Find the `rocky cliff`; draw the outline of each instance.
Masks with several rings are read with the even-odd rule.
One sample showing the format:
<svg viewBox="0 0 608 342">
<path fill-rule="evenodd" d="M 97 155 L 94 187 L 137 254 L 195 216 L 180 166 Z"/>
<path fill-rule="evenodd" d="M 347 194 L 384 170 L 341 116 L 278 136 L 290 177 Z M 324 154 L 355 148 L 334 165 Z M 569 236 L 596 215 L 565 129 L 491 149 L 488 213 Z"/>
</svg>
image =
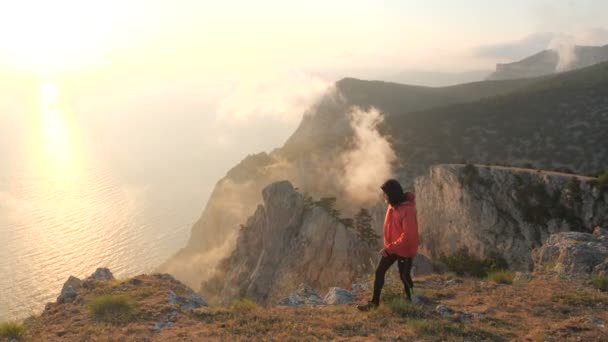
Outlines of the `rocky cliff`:
<svg viewBox="0 0 608 342">
<path fill-rule="evenodd" d="M 326 288 L 333 286 L 350 287 L 355 279 L 370 272 L 373 266 L 369 259 L 376 254 L 376 246 L 368 245 L 359 239 L 353 229 L 347 228 L 335 215 L 323 208 L 307 202 L 304 196 L 296 191 L 289 181 L 271 183 L 262 191 L 263 205 L 259 205 L 253 214 L 240 229 L 235 249 L 229 257 L 220 262 L 216 275 L 204 284 L 203 292 L 211 297 L 218 297 L 224 301 L 242 297 L 255 298 L 258 302 L 275 304 L 279 299 L 287 295 L 303 282 L 317 288 Z"/>
<path fill-rule="evenodd" d="M 592 232 L 594 227 L 608 225 L 608 192 L 593 184 L 594 179 L 567 174 L 514 168 L 465 165 L 438 165 L 430 168 L 430 172 L 416 180 L 415 186 L 418 197 L 417 205 L 421 236 L 421 249 L 435 258 L 442 254 L 448 255 L 463 247 L 482 258 L 496 252 L 505 259 L 512 268 L 518 270 L 533 270 L 532 250 L 540 246 L 554 233 L 566 231 Z"/>
<path fill-rule="evenodd" d="M 216 186 L 201 217 L 193 227 L 189 245 L 158 270 L 172 274 L 194 288 L 210 276 L 219 260 L 233 249 L 238 229 L 261 201 L 260 191 L 271 182 L 288 179 L 303 192 L 319 197 L 337 197 L 337 207 L 352 217 L 353 213 L 347 211 L 364 207 L 371 210 L 374 228 L 380 233 L 384 211 L 379 192 L 375 185 L 369 188 L 357 187 L 357 192 L 378 197 L 367 203 L 352 203 L 352 194 L 344 190 L 344 181 L 360 177 L 370 184 L 381 184 L 385 176 L 372 172 L 352 177 L 350 171 L 375 157 L 378 153 L 361 154 L 348 165 L 344 164 L 345 156 L 356 148 L 351 111 L 353 107 L 365 109 L 376 108 L 383 114 L 384 121 L 374 128 L 377 133 L 365 136 L 385 140 L 393 151 L 392 173 L 410 188 L 415 177 L 425 174 L 430 165 L 468 161 L 482 163 L 532 164 L 540 168 L 569 168 L 578 173 L 595 172 L 608 165 L 608 147 L 605 143 L 605 133 L 608 128 L 608 62 L 588 68 L 537 79 L 492 81 L 442 88 L 417 87 L 387 83 L 346 79 L 336 83 L 336 88 L 305 114 L 300 126 L 284 146 L 272 152 L 249 156 L 229 172 Z"/>
</svg>

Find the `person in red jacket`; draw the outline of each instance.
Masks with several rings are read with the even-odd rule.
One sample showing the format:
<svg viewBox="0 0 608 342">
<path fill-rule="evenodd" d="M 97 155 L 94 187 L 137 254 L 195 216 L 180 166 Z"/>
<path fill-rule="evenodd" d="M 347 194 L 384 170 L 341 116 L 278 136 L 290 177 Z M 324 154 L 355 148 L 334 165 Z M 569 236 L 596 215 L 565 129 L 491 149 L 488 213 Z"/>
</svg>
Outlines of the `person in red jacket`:
<svg viewBox="0 0 608 342">
<path fill-rule="evenodd" d="M 360 310 L 365 311 L 378 306 L 380 301 L 380 295 L 384 284 L 385 274 L 394 263 L 398 261 L 398 267 L 400 278 L 403 283 L 406 296 L 410 301 L 413 289 L 413 281 L 411 277 L 411 271 L 413 260 L 417 252 L 419 239 L 414 193 L 408 192 L 404 193 L 401 184 L 396 180 L 390 179 L 381 186 L 388 206 L 384 223 L 384 248 L 380 251 L 381 259 L 376 270 L 373 294 L 372 300 L 366 304 L 357 306 Z"/>
</svg>

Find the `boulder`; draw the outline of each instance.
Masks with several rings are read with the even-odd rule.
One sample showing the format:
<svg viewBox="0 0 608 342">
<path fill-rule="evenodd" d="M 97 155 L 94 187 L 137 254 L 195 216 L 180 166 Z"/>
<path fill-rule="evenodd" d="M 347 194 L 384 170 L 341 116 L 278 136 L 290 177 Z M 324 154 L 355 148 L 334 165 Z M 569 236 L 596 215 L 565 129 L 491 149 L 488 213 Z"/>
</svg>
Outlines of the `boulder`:
<svg viewBox="0 0 608 342">
<path fill-rule="evenodd" d="M 111 271 L 107 268 L 98 268 L 95 272 L 85 279 L 86 280 L 104 281 L 109 280 L 114 280 L 114 277 Z"/>
<path fill-rule="evenodd" d="M 351 303 L 354 299 L 354 294 L 344 289 L 337 287 L 331 287 L 326 295 L 323 300 L 324 304 L 332 305 L 337 304 L 347 304 Z"/>
<path fill-rule="evenodd" d="M 577 276 L 583 276 L 588 275 L 594 272 L 596 267 L 605 262 L 608 257 L 608 240 L 602 240 L 592 234 L 577 232 L 564 232 L 551 235 L 547 241 L 539 248 L 533 251 L 536 271 L 554 271 L 564 275 Z"/>
<path fill-rule="evenodd" d="M 282 299 L 278 303 L 279 305 L 290 306 L 315 305 L 323 304 L 323 300 L 313 288 L 306 284 L 301 284 L 297 290 L 293 293 Z"/>
<path fill-rule="evenodd" d="M 70 276 L 63 286 L 60 294 L 57 299 L 57 303 L 60 304 L 70 303 L 74 301 L 78 295 L 79 290 L 82 286 L 82 282 L 78 277 Z"/>
<path fill-rule="evenodd" d="M 602 228 L 604 227 L 596 226 L 593 231 L 593 235 L 598 238 L 605 237 L 607 237 L 608 239 L 608 229 Z"/>
<path fill-rule="evenodd" d="M 190 289 L 188 287 L 184 295 L 179 296 L 172 290 L 167 290 L 168 296 L 168 302 L 173 305 L 177 306 L 183 311 L 189 310 L 200 307 L 204 306 L 208 306 L 207 302 L 203 298 Z"/>
<path fill-rule="evenodd" d="M 608 259 L 606 259 L 606 260 L 599 264 L 594 267 L 593 272 L 594 275 L 598 275 L 599 276 L 604 277 L 608 276 Z"/>
</svg>

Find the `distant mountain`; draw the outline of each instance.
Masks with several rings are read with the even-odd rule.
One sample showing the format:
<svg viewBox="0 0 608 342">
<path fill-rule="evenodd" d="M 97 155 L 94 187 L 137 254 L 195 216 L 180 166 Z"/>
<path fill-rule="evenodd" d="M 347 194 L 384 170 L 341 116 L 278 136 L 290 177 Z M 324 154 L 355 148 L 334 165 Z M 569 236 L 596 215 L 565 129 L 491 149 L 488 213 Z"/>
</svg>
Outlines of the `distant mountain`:
<svg viewBox="0 0 608 342">
<path fill-rule="evenodd" d="M 406 70 L 393 75 L 388 75 L 381 78 L 382 80 L 405 84 L 411 84 L 434 87 L 441 87 L 454 85 L 481 81 L 487 78 L 492 72 L 491 70 L 477 70 L 462 72 L 438 72 L 428 71 Z"/>
<path fill-rule="evenodd" d="M 540 76 L 549 75 L 560 71 L 575 70 L 608 61 L 608 45 L 603 46 L 576 46 L 571 49 L 564 49 L 560 52 L 553 50 L 546 50 L 516 62 L 505 64 L 498 64 L 495 72 L 488 77 L 488 80 L 499 80 L 536 77 Z"/>
</svg>

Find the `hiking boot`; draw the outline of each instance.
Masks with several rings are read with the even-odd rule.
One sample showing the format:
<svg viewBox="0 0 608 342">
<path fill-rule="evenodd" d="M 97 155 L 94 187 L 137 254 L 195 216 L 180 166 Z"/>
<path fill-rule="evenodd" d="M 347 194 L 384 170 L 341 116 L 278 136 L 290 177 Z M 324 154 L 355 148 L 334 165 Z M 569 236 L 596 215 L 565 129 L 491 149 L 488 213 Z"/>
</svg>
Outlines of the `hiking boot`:
<svg viewBox="0 0 608 342">
<path fill-rule="evenodd" d="M 371 301 L 370 300 L 367 304 L 363 304 L 357 305 L 357 309 L 361 311 L 369 311 L 378 307 L 378 304 L 375 303 Z"/>
</svg>

